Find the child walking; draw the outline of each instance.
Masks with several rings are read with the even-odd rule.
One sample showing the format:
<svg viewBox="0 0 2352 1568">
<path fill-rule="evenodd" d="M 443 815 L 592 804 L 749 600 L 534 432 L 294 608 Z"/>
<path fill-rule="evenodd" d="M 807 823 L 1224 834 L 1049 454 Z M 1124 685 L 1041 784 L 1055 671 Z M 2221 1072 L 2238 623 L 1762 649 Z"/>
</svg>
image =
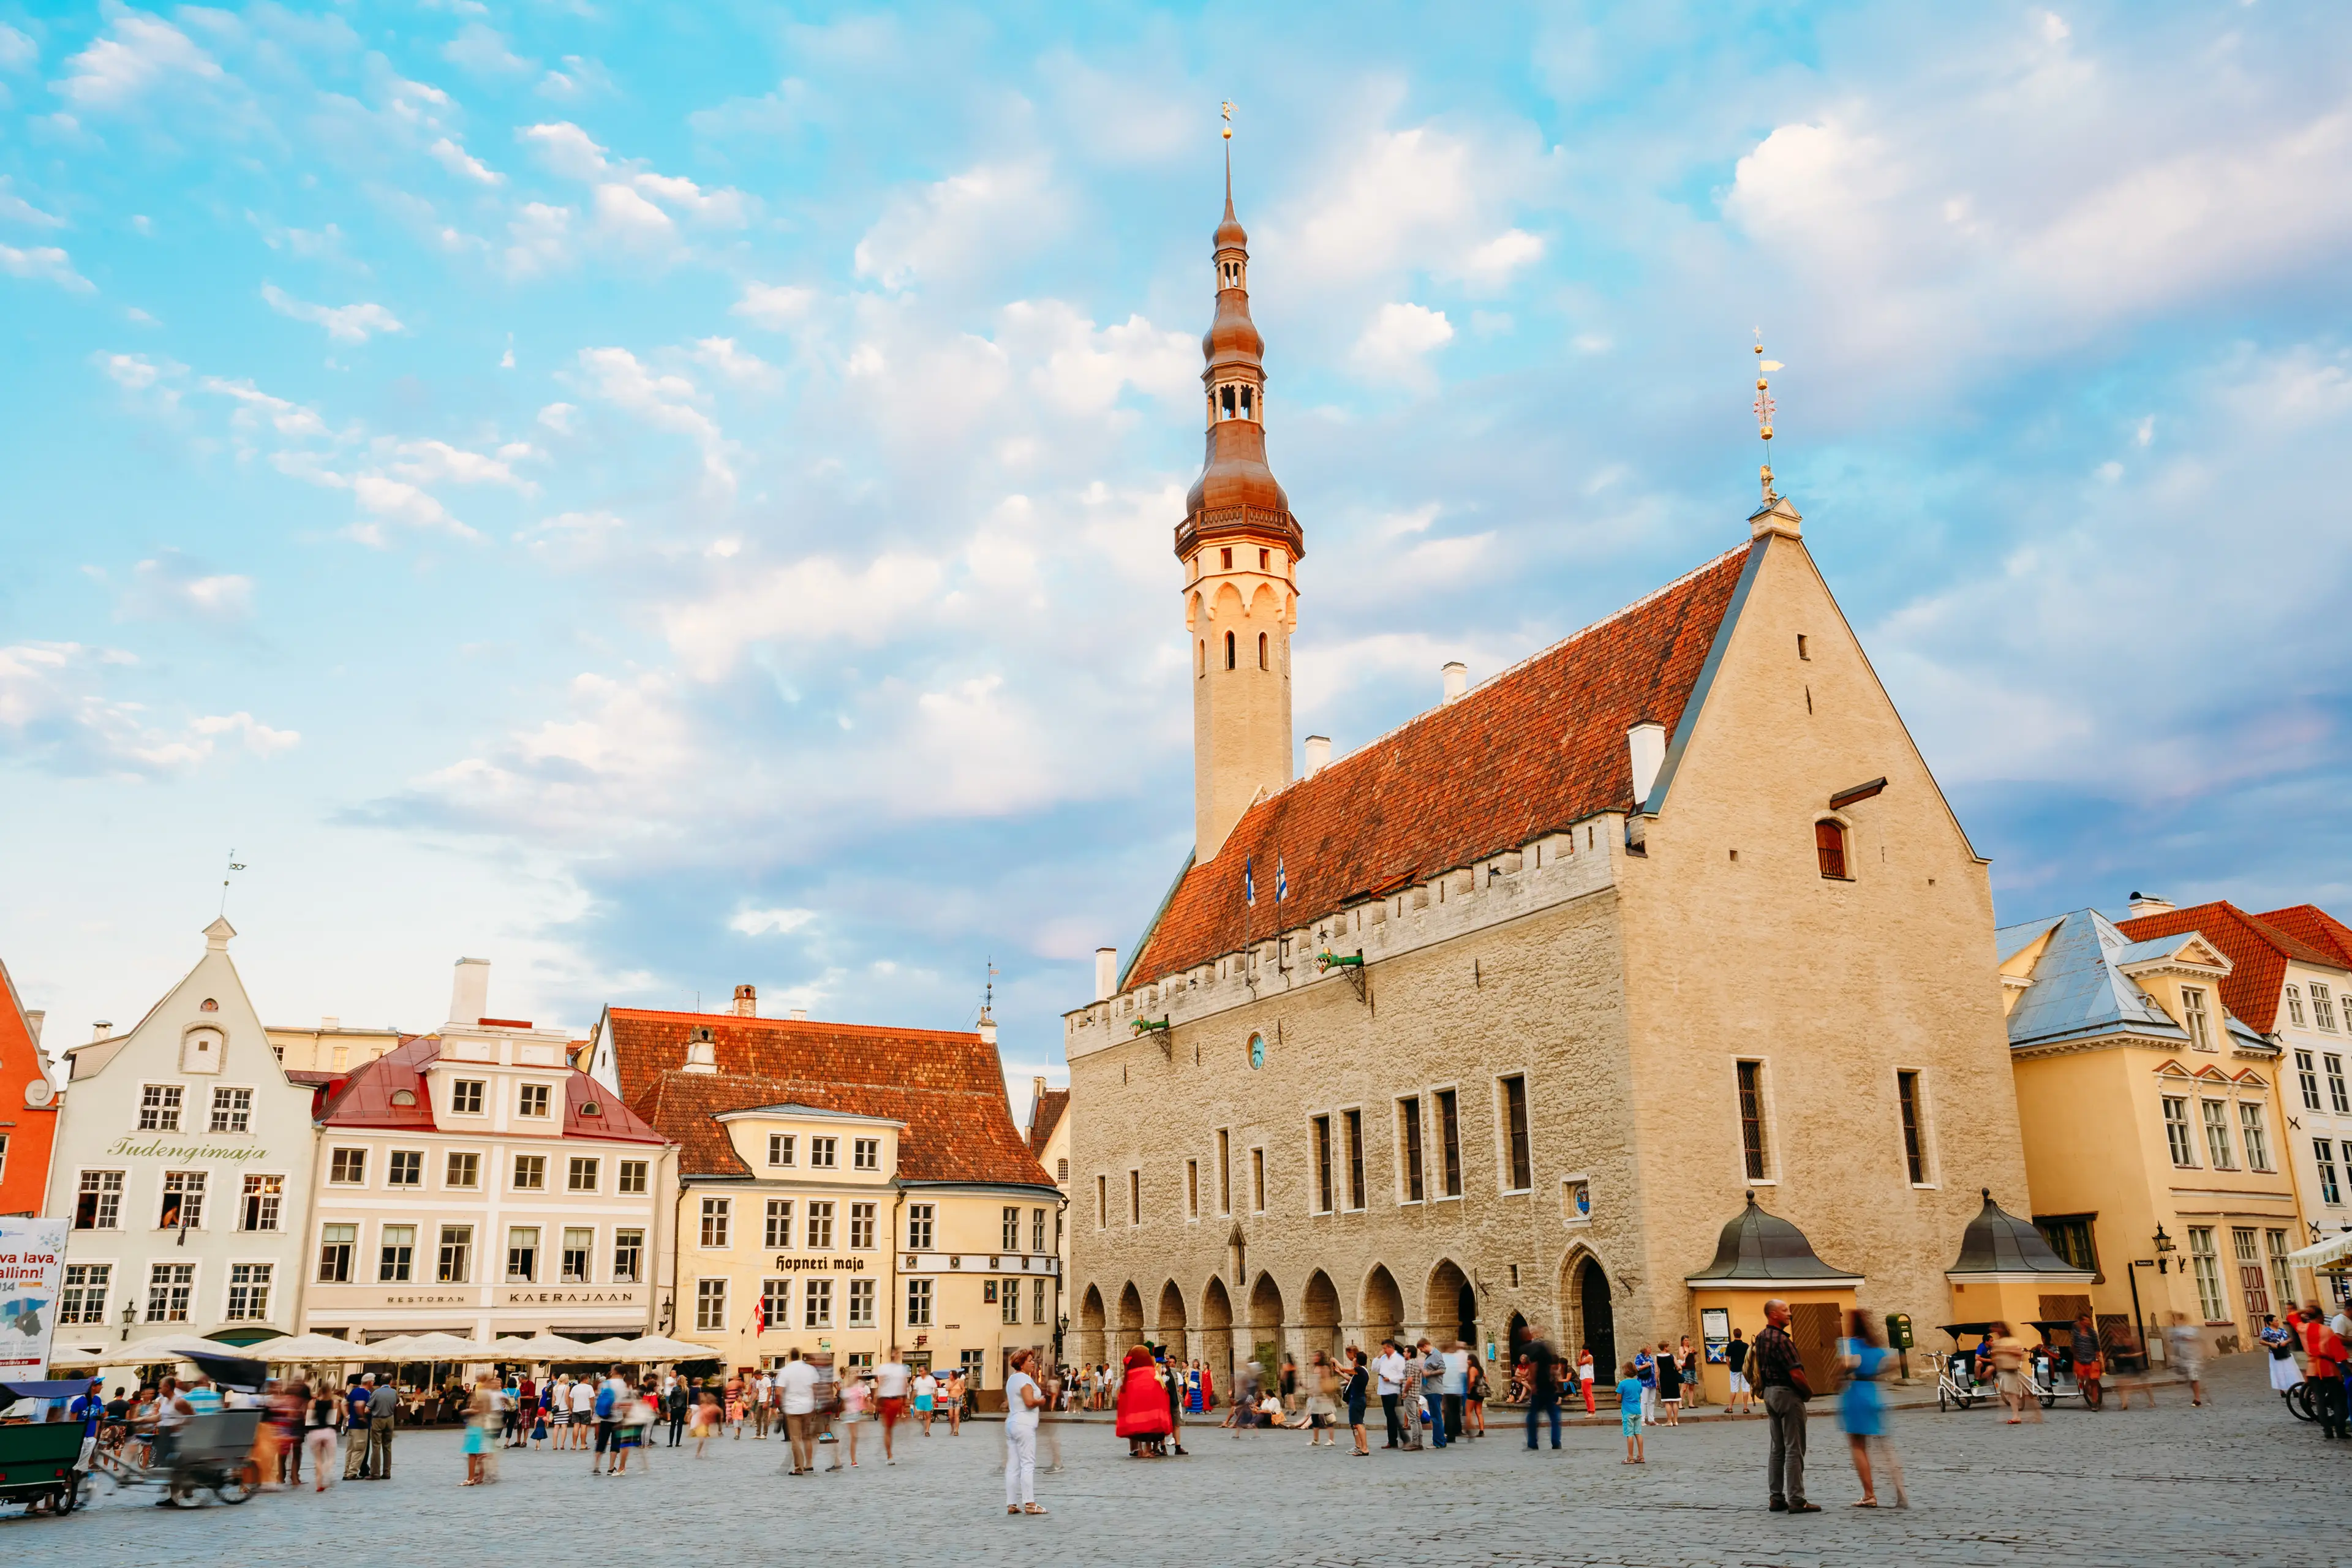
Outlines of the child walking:
<svg viewBox="0 0 2352 1568">
<path fill-rule="evenodd" d="M 1626 1442 L 1626 1456 L 1622 1462 L 1629 1464 L 1645 1464 L 1644 1441 L 1642 1431 L 1643 1385 L 1639 1378 L 1633 1363 L 1629 1361 L 1621 1364 L 1621 1375 L 1617 1389 L 1620 1404 L 1621 1429 Z"/>
</svg>

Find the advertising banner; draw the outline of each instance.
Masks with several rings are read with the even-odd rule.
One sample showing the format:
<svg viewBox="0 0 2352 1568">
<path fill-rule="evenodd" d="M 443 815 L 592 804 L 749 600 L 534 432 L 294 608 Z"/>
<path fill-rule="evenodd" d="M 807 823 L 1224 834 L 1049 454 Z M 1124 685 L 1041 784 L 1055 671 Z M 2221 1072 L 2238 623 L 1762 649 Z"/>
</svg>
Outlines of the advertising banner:
<svg viewBox="0 0 2352 1568">
<path fill-rule="evenodd" d="M 66 1220 L 0 1216 L 0 1379 L 41 1380 L 46 1374 L 62 1277 L 68 1226 Z"/>
</svg>

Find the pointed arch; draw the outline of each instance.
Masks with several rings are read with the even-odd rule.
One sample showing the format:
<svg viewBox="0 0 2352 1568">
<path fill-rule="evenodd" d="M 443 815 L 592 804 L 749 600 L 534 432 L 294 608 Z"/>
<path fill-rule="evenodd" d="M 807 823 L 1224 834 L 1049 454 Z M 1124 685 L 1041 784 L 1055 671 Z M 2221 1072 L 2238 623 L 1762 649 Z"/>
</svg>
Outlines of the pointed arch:
<svg viewBox="0 0 2352 1568">
<path fill-rule="evenodd" d="M 1341 1347 L 1340 1334 L 1341 1303 L 1336 1288 L 1327 1273 L 1318 1268 L 1309 1274 L 1304 1289 L 1300 1316 L 1305 1331 L 1306 1351 L 1336 1354 Z"/>
<path fill-rule="evenodd" d="M 1165 1282 L 1160 1294 L 1153 1336 L 1156 1341 L 1166 1347 L 1170 1355 L 1181 1360 L 1188 1355 L 1188 1313 L 1183 1293 L 1172 1279 Z"/>
<path fill-rule="evenodd" d="M 1562 1330 L 1555 1347 L 1563 1354 L 1574 1358 L 1581 1350 L 1590 1349 L 1604 1377 L 1612 1377 L 1618 1363 L 1612 1280 L 1604 1265 L 1591 1249 L 1580 1243 L 1570 1249 L 1561 1265 L 1559 1291 Z"/>
<path fill-rule="evenodd" d="M 1395 1337 L 1402 1332 L 1404 1310 L 1402 1293 L 1392 1274 L 1383 1264 L 1375 1263 L 1367 1275 L 1361 1292 L 1361 1321 L 1365 1339 L 1375 1342 Z"/>
<path fill-rule="evenodd" d="M 1472 1289 L 1465 1271 L 1449 1258 L 1441 1258 L 1432 1268 L 1425 1286 L 1423 1317 L 1427 1333 L 1433 1342 L 1447 1342 L 1460 1336 L 1464 1297 Z"/>
<path fill-rule="evenodd" d="M 1119 1297 L 1114 1328 L 1118 1337 L 1117 1349 L 1121 1352 L 1142 1341 L 1144 1327 L 1142 1300 L 1137 1286 L 1130 1280 L 1124 1287 Z"/>
<path fill-rule="evenodd" d="M 1098 1363 L 1106 1360 L 1104 1335 L 1106 1321 L 1106 1312 L 1102 1296 L 1097 1287 L 1090 1282 L 1080 1298 L 1075 1353 L 1080 1363 Z"/>
</svg>

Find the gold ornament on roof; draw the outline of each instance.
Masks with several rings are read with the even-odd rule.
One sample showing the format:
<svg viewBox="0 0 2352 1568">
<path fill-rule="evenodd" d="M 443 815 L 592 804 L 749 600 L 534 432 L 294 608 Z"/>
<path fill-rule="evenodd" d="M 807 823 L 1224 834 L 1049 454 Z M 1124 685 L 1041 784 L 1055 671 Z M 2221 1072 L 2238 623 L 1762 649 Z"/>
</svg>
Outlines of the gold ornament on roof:
<svg viewBox="0 0 2352 1568">
<path fill-rule="evenodd" d="M 1784 368 L 1780 362 L 1762 358 L 1764 352 L 1759 328 L 1755 330 L 1756 342 L 1753 352 L 1758 358 L 1757 395 L 1752 406 L 1759 422 L 1760 439 L 1769 444 L 1774 434 L 1772 421 L 1777 408 L 1769 392 L 1768 375 Z M 1776 499 L 1772 487 L 1773 476 L 1768 460 L 1759 468 L 1764 500 L 1767 506 Z"/>
<path fill-rule="evenodd" d="M 1231 100 L 1222 100 L 1222 116 L 1224 122 L 1221 132 L 1223 139 L 1230 141 L 1233 135 L 1232 121 L 1234 105 Z"/>
</svg>

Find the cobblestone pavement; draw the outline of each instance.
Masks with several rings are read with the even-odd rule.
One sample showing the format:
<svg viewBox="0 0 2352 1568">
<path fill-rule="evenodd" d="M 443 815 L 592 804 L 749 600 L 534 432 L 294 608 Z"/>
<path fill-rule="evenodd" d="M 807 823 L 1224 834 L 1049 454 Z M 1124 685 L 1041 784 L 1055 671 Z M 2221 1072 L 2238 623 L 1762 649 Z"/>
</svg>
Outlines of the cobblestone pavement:
<svg viewBox="0 0 2352 1568">
<path fill-rule="evenodd" d="M 2249 1354 L 2214 1364 L 2215 1405 L 2199 1411 L 2168 1388 L 2158 1409 L 2092 1414 L 2061 1405 L 2040 1426 L 2006 1426 L 1997 1410 L 1900 1412 L 1892 1422 L 1914 1507 L 1869 1512 L 1846 1507 L 1859 1493 L 1833 1421 L 1811 1422 L 1810 1489 L 1824 1512 L 1795 1519 L 1765 1511 L 1763 1426 L 1738 1421 L 1651 1432 L 1647 1467 L 1624 1468 L 1614 1429 L 1570 1428 L 1561 1452 L 1529 1454 L 1508 1430 L 1444 1452 L 1393 1454 L 1308 1451 L 1302 1433 L 1231 1435 L 1192 1427 L 1190 1459 L 1136 1463 L 1099 1424 L 1064 1428 L 1066 1473 L 1038 1479 L 1045 1520 L 1003 1514 L 1001 1427 L 974 1422 L 961 1438 L 906 1436 L 894 1468 L 865 1440 L 856 1471 L 794 1479 L 780 1475 L 782 1440 L 714 1443 L 710 1459 L 660 1447 L 648 1477 L 592 1478 L 586 1454 L 509 1453 L 498 1486 L 463 1490 L 457 1436 L 446 1432 L 402 1434 L 393 1479 L 184 1511 L 150 1507 L 151 1493 L 127 1492 L 64 1520 L 0 1517 L 0 1558 L 15 1568 L 216 1564 L 298 1565 L 475 1562 L 509 1555 L 699 1568 L 815 1554 L 853 1563 L 1207 1564 L 1620 1564 L 1660 1568 L 1723 1564 L 1843 1568 L 1847 1565 L 2342 1563 L 2352 1558 L 2352 1445 L 2326 1444 L 2265 1390 L 2262 1359 Z"/>
</svg>

